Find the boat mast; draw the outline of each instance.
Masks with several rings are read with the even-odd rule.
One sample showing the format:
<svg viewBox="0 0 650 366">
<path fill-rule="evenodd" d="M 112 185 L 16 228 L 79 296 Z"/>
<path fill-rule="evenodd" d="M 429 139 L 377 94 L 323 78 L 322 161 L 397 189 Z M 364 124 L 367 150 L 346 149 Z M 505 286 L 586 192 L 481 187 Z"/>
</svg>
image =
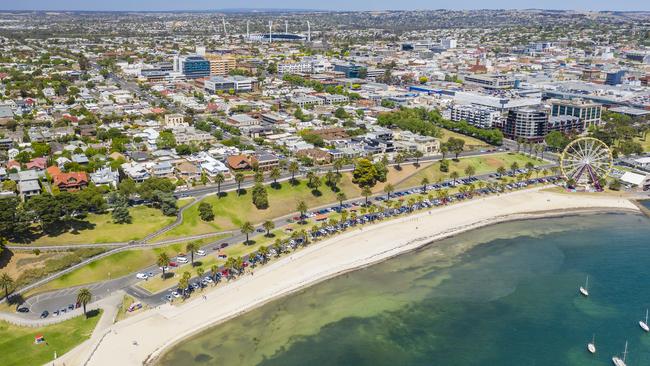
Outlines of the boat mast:
<svg viewBox="0 0 650 366">
<path fill-rule="evenodd" d="M 623 362 L 625 362 L 627 353 L 628 343 L 626 340 L 625 347 L 623 355 Z"/>
</svg>

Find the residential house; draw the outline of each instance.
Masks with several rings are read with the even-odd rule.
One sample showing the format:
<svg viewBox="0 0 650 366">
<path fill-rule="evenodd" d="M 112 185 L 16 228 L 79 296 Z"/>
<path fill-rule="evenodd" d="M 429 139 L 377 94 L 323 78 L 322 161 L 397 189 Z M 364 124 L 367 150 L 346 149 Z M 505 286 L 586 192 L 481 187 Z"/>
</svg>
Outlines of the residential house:
<svg viewBox="0 0 650 366">
<path fill-rule="evenodd" d="M 43 157 L 36 157 L 38 158 L 33 158 L 32 160 L 25 164 L 27 170 L 32 170 L 43 171 L 46 169 L 47 165 L 47 159 Z"/>
<path fill-rule="evenodd" d="M 96 185 L 107 185 L 116 188 L 119 183 L 119 175 L 118 171 L 113 170 L 108 166 L 98 170 L 95 172 L 90 174 L 91 181 Z"/>
<path fill-rule="evenodd" d="M 82 188 L 87 186 L 89 181 L 87 174 L 84 172 L 63 172 L 56 166 L 52 166 L 47 169 L 48 173 L 52 179 L 52 185 L 59 188 L 59 190 L 63 191 L 74 190 L 78 190 Z"/>
<path fill-rule="evenodd" d="M 178 175 L 185 180 L 198 180 L 201 175 L 201 169 L 194 164 L 188 161 L 183 161 L 175 165 L 176 170 Z"/>
<path fill-rule="evenodd" d="M 154 165 L 152 168 L 152 172 L 154 176 L 159 177 L 167 177 L 173 175 L 174 171 L 174 166 L 168 161 L 164 161 Z"/>
<path fill-rule="evenodd" d="M 262 171 L 269 171 L 275 167 L 279 166 L 279 161 L 278 157 L 270 153 L 260 153 L 250 157 L 251 165 L 257 164 L 258 169 Z"/>
<path fill-rule="evenodd" d="M 311 149 L 305 149 L 297 151 L 296 155 L 300 157 L 307 157 L 314 161 L 315 163 L 320 164 L 327 164 L 331 163 L 332 159 L 332 155 L 328 152 L 320 149 L 313 148 Z"/>
<path fill-rule="evenodd" d="M 140 163 L 134 162 L 130 162 L 128 163 L 122 163 L 121 167 L 125 175 L 130 178 L 137 182 L 142 182 L 145 180 L 150 178 L 150 174 L 144 165 Z"/>
<path fill-rule="evenodd" d="M 228 166 L 229 167 L 234 170 L 241 170 L 250 169 L 252 166 L 250 160 L 249 161 L 250 156 L 246 155 L 234 155 L 226 157 L 226 162 Z"/>
</svg>

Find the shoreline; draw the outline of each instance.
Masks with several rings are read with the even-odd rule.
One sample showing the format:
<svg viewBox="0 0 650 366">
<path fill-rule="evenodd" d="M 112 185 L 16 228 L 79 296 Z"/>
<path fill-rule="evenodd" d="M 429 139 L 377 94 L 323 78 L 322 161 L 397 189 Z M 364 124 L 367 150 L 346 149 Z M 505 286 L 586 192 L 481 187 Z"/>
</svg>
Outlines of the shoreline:
<svg viewBox="0 0 650 366">
<path fill-rule="evenodd" d="M 79 363 L 71 364 L 105 365 L 112 364 L 137 365 L 154 363 L 170 348 L 192 336 L 272 301 L 324 281 L 430 245 L 438 241 L 472 230 L 509 221 L 513 221 L 610 212 L 640 213 L 639 208 L 626 198 L 619 197 L 568 195 L 542 191 L 542 187 L 463 202 L 430 211 L 424 211 L 398 219 L 383 221 L 359 230 L 352 230 L 332 238 L 315 243 L 299 251 L 288 254 L 271 263 L 256 270 L 254 276 L 243 277 L 213 291 L 206 291 L 206 299 L 197 298 L 178 306 L 164 305 L 115 324 L 99 341 L 85 343 L 85 356 L 77 355 Z M 137 339 L 138 345 L 131 344 Z"/>
</svg>

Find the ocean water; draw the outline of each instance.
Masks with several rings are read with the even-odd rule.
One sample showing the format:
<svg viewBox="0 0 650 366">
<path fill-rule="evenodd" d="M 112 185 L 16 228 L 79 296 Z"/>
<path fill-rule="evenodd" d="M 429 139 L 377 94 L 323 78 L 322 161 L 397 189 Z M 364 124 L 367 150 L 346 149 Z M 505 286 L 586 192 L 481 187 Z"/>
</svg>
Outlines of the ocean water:
<svg viewBox="0 0 650 366">
<path fill-rule="evenodd" d="M 159 365 L 276 365 L 280 366 L 363 365 L 611 365 L 611 357 L 623 351 L 625 341 L 629 341 L 627 365 L 650 365 L 650 335 L 643 332 L 638 325 L 650 303 L 650 219 L 640 215 L 624 214 L 600 214 L 504 223 L 462 234 L 373 266 L 321 283 L 212 328 L 177 345 L 160 359 Z M 582 297 L 577 291 L 589 275 L 589 298 Z M 586 351 L 586 345 L 595 333 L 597 352 L 594 356 Z"/>
</svg>

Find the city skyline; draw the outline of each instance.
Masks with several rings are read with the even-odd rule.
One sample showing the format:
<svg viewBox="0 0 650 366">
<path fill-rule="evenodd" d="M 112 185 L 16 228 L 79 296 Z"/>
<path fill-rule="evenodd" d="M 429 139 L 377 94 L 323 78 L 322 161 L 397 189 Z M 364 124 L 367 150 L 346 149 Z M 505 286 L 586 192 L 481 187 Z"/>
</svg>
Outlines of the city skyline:
<svg viewBox="0 0 650 366">
<path fill-rule="evenodd" d="M 395 10 L 423 10 L 444 9 L 459 10 L 482 9 L 537 9 L 603 11 L 645 11 L 650 10 L 650 3 L 633 0 L 618 1 L 614 3 L 602 0 L 598 1 L 581 0 L 568 3 L 563 1 L 553 0 L 546 2 L 544 8 L 540 7 L 538 2 L 529 1 L 496 0 L 486 4 L 476 5 L 475 1 L 469 0 L 460 0 L 451 5 L 447 2 L 418 0 L 400 3 L 384 0 L 351 2 L 339 0 L 335 0 L 325 3 L 313 1 L 284 0 L 274 2 L 271 8 L 266 1 L 258 0 L 249 0 L 236 7 L 232 3 L 201 0 L 192 0 L 186 1 L 181 4 L 175 1 L 164 0 L 158 1 L 144 0 L 133 2 L 134 1 L 119 0 L 108 3 L 91 3 L 80 0 L 67 0 L 51 1 L 46 4 L 37 0 L 26 0 L 19 3 L 8 4 L 0 6 L 1 10 L 14 10 L 109 11 L 200 11 L 242 9 L 257 9 L 270 10 L 281 9 L 338 11 Z"/>
</svg>

